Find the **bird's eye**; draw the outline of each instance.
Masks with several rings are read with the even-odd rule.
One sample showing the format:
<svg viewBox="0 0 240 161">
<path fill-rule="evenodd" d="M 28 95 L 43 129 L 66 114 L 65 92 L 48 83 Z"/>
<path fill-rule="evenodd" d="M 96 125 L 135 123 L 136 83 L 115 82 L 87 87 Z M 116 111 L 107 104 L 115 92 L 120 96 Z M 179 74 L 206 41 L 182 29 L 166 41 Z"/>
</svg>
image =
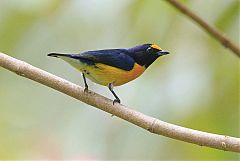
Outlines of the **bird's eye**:
<svg viewBox="0 0 240 161">
<path fill-rule="evenodd" d="M 151 53 L 155 50 L 153 48 L 149 47 L 148 49 L 147 47 L 147 52 L 150 53 Z"/>
</svg>

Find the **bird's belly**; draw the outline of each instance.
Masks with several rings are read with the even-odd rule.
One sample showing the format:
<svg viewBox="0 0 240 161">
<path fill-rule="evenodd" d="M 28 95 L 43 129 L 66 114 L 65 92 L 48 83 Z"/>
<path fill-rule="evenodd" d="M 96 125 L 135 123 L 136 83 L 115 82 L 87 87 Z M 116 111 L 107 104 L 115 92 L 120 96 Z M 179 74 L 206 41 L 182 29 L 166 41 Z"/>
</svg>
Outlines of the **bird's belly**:
<svg viewBox="0 0 240 161">
<path fill-rule="evenodd" d="M 132 70 L 128 71 L 127 71 L 114 67 L 103 64 L 98 63 L 94 65 L 96 66 L 86 66 L 80 70 L 85 73 L 86 77 L 93 81 L 94 82 L 105 86 L 109 84 L 109 83 L 113 83 L 114 86 L 119 86 L 133 80 L 139 76 L 144 72 L 145 68 L 135 63 L 135 64 Z"/>
<path fill-rule="evenodd" d="M 111 66 L 99 63 L 93 64 L 95 65 L 83 63 L 80 61 L 79 60 L 63 58 L 64 60 L 73 66 L 80 71 L 84 73 L 87 78 L 98 84 L 106 86 L 110 83 L 113 83 L 114 86 L 119 86 L 133 80 L 138 77 L 144 72 L 145 68 L 145 67 L 138 65 L 140 64 L 135 63 L 133 68 L 129 71 L 128 71 Z"/>
</svg>

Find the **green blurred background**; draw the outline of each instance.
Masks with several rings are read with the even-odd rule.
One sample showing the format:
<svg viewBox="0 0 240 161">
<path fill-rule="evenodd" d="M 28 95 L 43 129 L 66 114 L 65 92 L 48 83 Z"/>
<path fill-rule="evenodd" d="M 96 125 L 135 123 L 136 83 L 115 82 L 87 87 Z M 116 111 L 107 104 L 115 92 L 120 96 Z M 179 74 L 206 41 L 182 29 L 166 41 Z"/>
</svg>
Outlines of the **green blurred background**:
<svg viewBox="0 0 240 161">
<path fill-rule="evenodd" d="M 199 27 L 163 0 L 124 0 L 118 1 L 108 0 L 0 0 L 0 51 L 27 62 L 40 68 L 83 86 L 81 74 L 61 60 L 47 57 L 47 53 L 55 51 L 59 52 L 76 53 L 87 50 L 129 47 L 144 43 L 158 43 L 162 48 L 172 53 L 157 60 L 140 78 L 125 85 L 115 89 L 124 104 L 138 111 L 165 121 L 183 126 L 208 132 L 239 137 L 239 61 L 236 55 L 222 46 Z M 0 67 L 0 159 L 49 159 L 110 160 L 237 160 L 239 156 L 235 153 L 222 151 L 190 144 L 151 134 L 148 132 L 118 118 L 94 108 L 49 88 L 24 78 L 18 76 Z M 239 0 L 192 0 L 190 1 L 181 1 L 208 22 L 216 26 L 236 43 L 239 44 Z M 113 97 L 106 87 L 100 86 L 89 82 L 90 89 L 112 99 Z"/>
</svg>

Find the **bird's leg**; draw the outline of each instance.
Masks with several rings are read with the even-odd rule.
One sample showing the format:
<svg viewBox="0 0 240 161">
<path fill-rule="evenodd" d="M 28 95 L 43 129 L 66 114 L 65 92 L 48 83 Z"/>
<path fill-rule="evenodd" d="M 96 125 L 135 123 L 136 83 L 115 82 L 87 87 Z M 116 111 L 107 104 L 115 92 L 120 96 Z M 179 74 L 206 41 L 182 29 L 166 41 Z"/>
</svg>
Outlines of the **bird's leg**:
<svg viewBox="0 0 240 161">
<path fill-rule="evenodd" d="M 83 72 L 82 74 L 83 78 L 85 87 L 84 92 L 87 92 L 88 91 L 88 87 L 85 75 L 84 74 Z"/>
<path fill-rule="evenodd" d="M 109 83 L 108 86 L 109 89 L 114 96 L 115 98 L 113 102 L 113 106 L 116 102 L 119 103 L 120 103 L 120 100 L 116 94 L 113 90 L 113 83 Z"/>
</svg>

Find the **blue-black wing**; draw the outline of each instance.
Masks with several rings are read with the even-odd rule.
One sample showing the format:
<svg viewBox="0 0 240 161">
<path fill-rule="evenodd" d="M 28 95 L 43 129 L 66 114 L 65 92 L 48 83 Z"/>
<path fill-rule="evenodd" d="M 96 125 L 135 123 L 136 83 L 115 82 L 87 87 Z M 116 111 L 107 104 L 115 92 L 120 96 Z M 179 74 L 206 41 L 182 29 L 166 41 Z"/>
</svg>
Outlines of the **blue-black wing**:
<svg viewBox="0 0 240 161">
<path fill-rule="evenodd" d="M 90 64 L 100 63 L 111 66 L 119 68 L 124 70 L 129 71 L 133 68 L 135 62 L 132 57 L 131 58 L 128 54 L 128 51 L 125 49 L 109 49 L 107 50 L 103 50 L 89 51 L 78 54 L 71 55 L 72 58 L 78 59 L 83 62 Z"/>
</svg>

